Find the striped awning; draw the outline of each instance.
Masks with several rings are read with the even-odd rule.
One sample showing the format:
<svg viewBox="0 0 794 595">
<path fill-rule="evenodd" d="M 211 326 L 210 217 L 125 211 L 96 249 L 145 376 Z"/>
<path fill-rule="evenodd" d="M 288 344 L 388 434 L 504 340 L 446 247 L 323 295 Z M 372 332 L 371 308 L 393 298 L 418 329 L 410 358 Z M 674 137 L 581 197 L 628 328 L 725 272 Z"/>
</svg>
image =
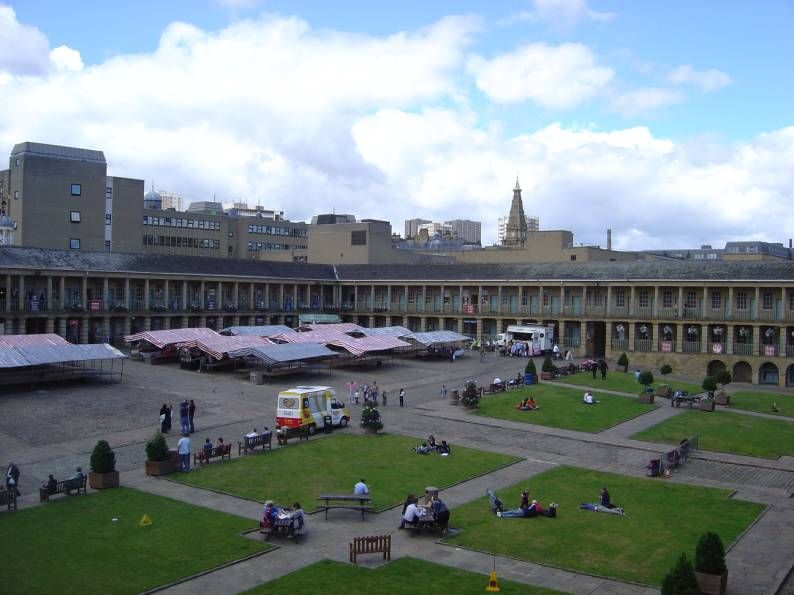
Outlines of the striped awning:
<svg viewBox="0 0 794 595">
<path fill-rule="evenodd" d="M 367 336 L 360 338 L 355 338 L 344 335 L 344 338 L 338 338 L 326 344 L 339 347 L 348 351 L 353 355 L 358 357 L 367 353 L 387 351 L 399 348 L 410 347 L 410 344 L 395 337 L 387 336 L 376 337 L 372 336 Z"/>
<path fill-rule="evenodd" d="M 335 357 L 337 354 L 323 345 L 307 343 L 309 344 L 282 344 L 251 347 L 243 348 L 229 352 L 229 357 L 239 357 L 250 356 L 261 360 L 267 365 L 275 365 L 279 364 L 325 357 Z"/>
<path fill-rule="evenodd" d="M 405 337 L 413 334 L 410 330 L 402 326 L 390 326 L 386 327 L 365 328 L 361 330 L 368 336 L 386 336 Z"/>
<path fill-rule="evenodd" d="M 195 340 L 195 347 L 217 360 L 220 360 L 227 356 L 231 357 L 230 352 L 241 349 L 263 346 L 273 344 L 266 338 L 254 335 L 232 336 L 217 335 L 216 337 Z"/>
<path fill-rule="evenodd" d="M 206 328 L 184 328 L 170 330 L 144 331 L 123 337 L 126 342 L 131 342 L 144 340 L 161 349 L 168 345 L 182 344 L 185 346 L 195 346 L 195 341 L 199 339 L 209 339 L 220 336 L 216 331 Z"/>
<path fill-rule="evenodd" d="M 13 335 L 0 335 L 0 348 L 27 347 L 45 345 L 55 346 L 60 345 L 66 345 L 71 344 L 58 334 L 47 333 L 47 334 Z"/>
<path fill-rule="evenodd" d="M 254 335 L 262 337 L 268 337 L 283 333 L 294 333 L 295 331 L 291 328 L 285 325 L 265 325 L 263 326 L 235 326 L 224 329 L 220 332 L 227 334 L 238 336 L 239 335 Z"/>
<path fill-rule="evenodd" d="M 466 336 L 453 331 L 444 330 L 435 331 L 412 333 L 405 338 L 414 340 L 419 343 L 426 346 L 439 345 L 448 345 L 462 342 L 468 340 Z"/>
<path fill-rule="evenodd" d="M 0 347 L 0 368 L 10 368 L 83 361 L 91 361 L 126 358 L 124 354 L 117 349 L 107 344 L 84 344 L 76 345 L 66 342 L 60 345 L 37 345 L 10 347 Z"/>
</svg>

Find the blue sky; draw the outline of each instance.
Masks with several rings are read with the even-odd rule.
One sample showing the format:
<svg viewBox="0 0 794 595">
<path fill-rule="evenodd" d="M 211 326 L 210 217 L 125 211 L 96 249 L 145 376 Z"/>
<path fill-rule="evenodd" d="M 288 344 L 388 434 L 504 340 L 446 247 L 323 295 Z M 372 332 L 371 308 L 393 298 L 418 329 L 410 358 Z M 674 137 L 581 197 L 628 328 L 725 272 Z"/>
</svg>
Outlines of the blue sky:
<svg viewBox="0 0 794 595">
<path fill-rule="evenodd" d="M 628 248 L 720 244 L 729 239 L 784 241 L 794 233 L 790 211 L 794 77 L 789 76 L 794 50 L 794 2 L 619 2 L 612 0 L 528 0 L 521 2 L 403 2 L 399 3 L 226 0 L 187 0 L 123 2 L 29 0 L 1 3 L 0 34 L 13 41 L 0 44 L 0 92 L 42 122 L 0 117 L 3 151 L 24 139 L 105 149 L 113 173 L 152 180 L 195 201 L 212 194 L 283 208 L 295 220 L 333 209 L 390 220 L 399 232 L 406 217 L 482 219 L 486 243 L 494 240 L 496 217 L 507 211 L 514 173 L 522 175 L 527 212 L 540 215 L 542 228 L 572 228 L 581 243 L 603 243 L 604 227 L 612 225 L 617 245 Z M 670 236 L 670 209 L 683 218 Z M 586 216 L 587 209 L 610 214 L 606 222 Z M 588 207 L 573 215 L 569 206 L 583 201 Z M 212 158 L 220 146 L 230 162 Z M 69 107 L 47 104 L 48 96 Z M 620 205 L 639 206 L 639 215 Z"/>
</svg>

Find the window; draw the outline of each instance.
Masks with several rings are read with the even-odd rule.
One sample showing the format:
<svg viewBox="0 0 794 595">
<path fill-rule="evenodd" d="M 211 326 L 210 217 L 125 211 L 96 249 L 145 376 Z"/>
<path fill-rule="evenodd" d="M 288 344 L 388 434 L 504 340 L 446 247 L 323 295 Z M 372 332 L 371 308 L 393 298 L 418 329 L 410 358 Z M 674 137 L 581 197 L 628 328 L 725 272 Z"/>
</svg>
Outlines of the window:
<svg viewBox="0 0 794 595">
<path fill-rule="evenodd" d="M 365 229 L 360 231 L 351 231 L 351 245 L 367 245 L 367 233 Z"/>
<path fill-rule="evenodd" d="M 603 306 L 604 302 L 604 297 L 601 291 L 596 291 L 594 295 L 594 305 L 597 306 Z"/>
<path fill-rule="evenodd" d="M 793 291 L 789 293 L 789 310 L 794 311 L 794 291 Z"/>
<path fill-rule="evenodd" d="M 19 192 L 20 191 L 16 190 L 14 192 L 14 199 L 19 199 Z"/>
<path fill-rule="evenodd" d="M 70 188 L 70 192 L 72 196 L 81 196 L 81 184 L 71 184 Z"/>
<path fill-rule="evenodd" d="M 107 225 L 111 225 L 112 219 L 112 215 L 110 214 L 105 214 L 105 224 Z"/>
<path fill-rule="evenodd" d="M 16 158 L 15 161 L 15 167 L 19 167 L 20 163 L 20 159 L 18 158 Z"/>
<path fill-rule="evenodd" d="M 696 308 L 696 292 L 692 291 L 687 291 L 685 299 L 685 307 L 690 308 Z"/>
<path fill-rule="evenodd" d="M 570 255 L 570 260 L 572 261 L 576 261 L 576 255 Z"/>
<path fill-rule="evenodd" d="M 81 213 L 78 211 L 70 211 L 70 222 L 75 223 L 80 223 L 81 221 Z"/>
<path fill-rule="evenodd" d="M 766 291 L 762 293 L 762 310 L 772 310 L 772 291 Z"/>
<path fill-rule="evenodd" d="M 744 291 L 738 291 L 736 295 L 736 306 L 737 310 L 747 310 L 747 293 Z"/>
<path fill-rule="evenodd" d="M 76 238 L 71 238 L 69 241 L 69 245 L 70 249 L 79 250 L 80 248 L 80 239 Z"/>
<path fill-rule="evenodd" d="M 673 308 L 673 294 L 672 290 L 667 289 L 662 291 L 662 304 L 663 308 Z"/>
<path fill-rule="evenodd" d="M 649 291 L 644 289 L 639 291 L 638 298 L 640 308 L 649 308 Z"/>
<path fill-rule="evenodd" d="M 716 311 L 722 307 L 721 300 L 722 295 L 720 291 L 711 291 L 711 308 Z"/>
<path fill-rule="evenodd" d="M 625 307 L 626 303 L 625 289 L 616 289 L 616 307 L 621 307 L 619 308 Z"/>
</svg>

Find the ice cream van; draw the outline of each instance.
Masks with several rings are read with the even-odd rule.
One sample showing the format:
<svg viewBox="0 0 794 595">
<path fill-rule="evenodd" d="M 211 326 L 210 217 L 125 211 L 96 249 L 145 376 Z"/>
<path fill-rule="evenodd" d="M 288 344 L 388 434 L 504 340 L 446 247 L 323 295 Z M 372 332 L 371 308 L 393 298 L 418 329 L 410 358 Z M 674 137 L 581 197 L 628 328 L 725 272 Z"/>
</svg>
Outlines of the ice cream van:
<svg viewBox="0 0 794 595">
<path fill-rule="evenodd" d="M 324 428 L 326 419 L 330 418 L 332 426 L 346 427 L 350 419 L 350 414 L 345 404 L 337 399 L 333 388 L 325 386 L 299 386 L 280 392 L 278 397 L 276 423 L 278 427 L 296 428 L 306 426 L 310 434 L 314 434 L 316 430 Z"/>
</svg>

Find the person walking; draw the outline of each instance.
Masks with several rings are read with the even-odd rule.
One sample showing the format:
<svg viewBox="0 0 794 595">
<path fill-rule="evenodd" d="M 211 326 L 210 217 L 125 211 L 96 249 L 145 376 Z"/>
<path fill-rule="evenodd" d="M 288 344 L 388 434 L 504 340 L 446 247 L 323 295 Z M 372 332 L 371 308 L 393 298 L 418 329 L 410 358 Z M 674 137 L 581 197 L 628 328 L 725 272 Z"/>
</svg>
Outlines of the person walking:
<svg viewBox="0 0 794 595">
<path fill-rule="evenodd" d="M 20 495 L 19 486 L 19 482 L 20 472 L 18 467 L 13 462 L 9 462 L 6 472 L 5 477 L 5 483 L 6 489 L 10 491 L 13 490 L 18 497 Z"/>
<path fill-rule="evenodd" d="M 442 400 L 447 398 L 447 392 L 448 394 L 447 388 L 445 384 L 442 384 L 441 390 L 440 392 Z"/>
<path fill-rule="evenodd" d="M 166 418 L 166 432 L 170 432 L 172 428 L 173 412 L 173 407 L 170 403 L 167 405 Z"/>
<path fill-rule="evenodd" d="M 484 363 L 486 358 L 485 351 L 484 347 L 481 347 L 480 350 L 480 363 Z"/>
<path fill-rule="evenodd" d="M 190 434 L 194 433 L 195 431 L 194 418 L 196 410 L 196 406 L 192 398 L 189 403 L 188 413 L 189 415 L 189 428 Z"/>
<path fill-rule="evenodd" d="M 189 403 L 187 399 L 184 399 L 180 404 L 180 422 L 181 430 L 182 434 L 189 434 L 190 427 L 189 420 Z"/>
<path fill-rule="evenodd" d="M 191 443 L 188 432 L 184 432 L 177 445 L 178 454 L 180 463 L 180 468 L 182 472 L 190 472 L 190 447 Z"/>
<path fill-rule="evenodd" d="M 604 359 L 601 359 L 599 366 L 600 371 L 602 380 L 605 380 L 607 376 L 608 365 Z"/>
<path fill-rule="evenodd" d="M 387 391 L 385 390 L 383 390 L 381 395 L 382 397 L 382 402 L 383 406 L 387 406 Z"/>
<path fill-rule="evenodd" d="M 161 425 L 161 433 L 167 433 L 168 431 L 167 425 L 167 421 L 169 413 L 168 405 L 164 402 L 159 412 L 159 418 Z"/>
<path fill-rule="evenodd" d="M 404 407 L 405 389 L 401 388 L 399 392 L 399 405 L 400 407 Z"/>
<path fill-rule="evenodd" d="M 595 362 L 591 363 L 592 379 L 596 379 L 597 372 L 599 368 L 599 364 Z"/>
</svg>

